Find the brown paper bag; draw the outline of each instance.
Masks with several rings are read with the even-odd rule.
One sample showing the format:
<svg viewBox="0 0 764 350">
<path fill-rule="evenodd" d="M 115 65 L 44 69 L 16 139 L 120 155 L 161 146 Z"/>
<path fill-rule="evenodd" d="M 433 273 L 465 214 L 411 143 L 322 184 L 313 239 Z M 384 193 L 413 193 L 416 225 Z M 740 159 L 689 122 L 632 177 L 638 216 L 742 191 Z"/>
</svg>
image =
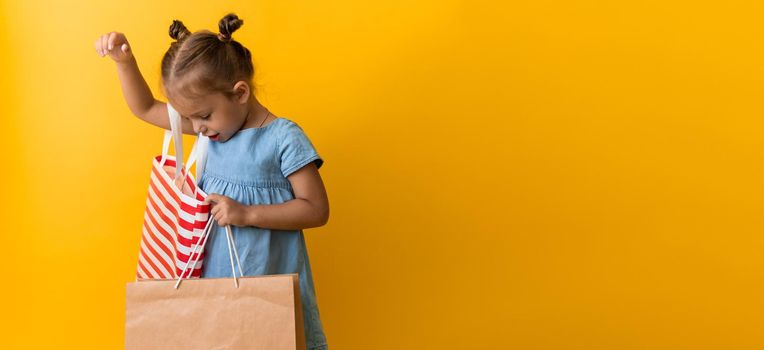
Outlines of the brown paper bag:
<svg viewBox="0 0 764 350">
<path fill-rule="evenodd" d="M 263 349 L 270 350 L 293 349 L 306 349 L 298 274 L 293 274 L 239 277 L 237 288 L 233 278 L 186 279 L 175 289 L 176 280 L 141 280 L 127 284 L 125 348 L 142 350 L 159 349 L 165 350 L 174 349 Z"/>
</svg>

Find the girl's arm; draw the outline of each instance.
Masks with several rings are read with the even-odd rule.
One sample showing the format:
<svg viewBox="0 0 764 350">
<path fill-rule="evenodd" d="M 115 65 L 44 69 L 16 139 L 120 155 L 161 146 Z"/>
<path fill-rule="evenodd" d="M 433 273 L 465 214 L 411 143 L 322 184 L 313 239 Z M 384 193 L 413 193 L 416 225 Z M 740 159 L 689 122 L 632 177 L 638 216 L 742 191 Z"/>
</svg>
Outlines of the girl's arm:
<svg viewBox="0 0 764 350">
<path fill-rule="evenodd" d="M 211 214 L 221 227 L 228 225 L 245 226 L 253 226 L 262 228 L 282 230 L 296 230 L 321 226 L 327 223 L 329 215 L 329 204 L 324 186 L 315 163 L 310 163 L 286 177 L 291 183 L 295 195 L 295 199 L 279 204 L 267 205 L 245 205 L 223 195 L 212 193 L 208 194 L 205 203 L 212 203 Z"/>
<path fill-rule="evenodd" d="M 116 62 L 118 76 L 120 80 L 122 91 L 129 108 L 133 114 L 142 120 L 165 129 L 170 129 L 169 117 L 166 103 L 156 100 L 143 77 L 139 69 L 135 58 L 124 34 L 116 32 L 111 32 L 101 36 L 95 43 L 96 51 L 103 57 L 107 55 Z M 192 124 L 189 119 L 181 118 L 183 133 L 195 135 Z"/>
<path fill-rule="evenodd" d="M 246 220 L 247 226 L 286 230 L 295 230 L 322 226 L 327 223 L 329 216 L 329 204 L 324 185 L 315 163 L 312 162 L 291 174 L 287 178 L 291 183 L 295 195 L 295 199 L 279 204 L 246 206 Z"/>
</svg>

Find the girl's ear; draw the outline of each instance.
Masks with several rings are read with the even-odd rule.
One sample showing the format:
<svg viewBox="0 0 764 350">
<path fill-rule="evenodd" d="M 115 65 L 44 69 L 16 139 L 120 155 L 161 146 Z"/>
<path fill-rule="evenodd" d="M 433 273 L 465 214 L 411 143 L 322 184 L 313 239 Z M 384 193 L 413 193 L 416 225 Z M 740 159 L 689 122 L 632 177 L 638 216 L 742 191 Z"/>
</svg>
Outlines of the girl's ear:
<svg viewBox="0 0 764 350">
<path fill-rule="evenodd" d="M 247 103 L 248 99 L 250 96 L 250 88 L 248 84 L 244 81 L 239 81 L 233 86 L 234 96 L 237 103 L 243 104 Z"/>
</svg>

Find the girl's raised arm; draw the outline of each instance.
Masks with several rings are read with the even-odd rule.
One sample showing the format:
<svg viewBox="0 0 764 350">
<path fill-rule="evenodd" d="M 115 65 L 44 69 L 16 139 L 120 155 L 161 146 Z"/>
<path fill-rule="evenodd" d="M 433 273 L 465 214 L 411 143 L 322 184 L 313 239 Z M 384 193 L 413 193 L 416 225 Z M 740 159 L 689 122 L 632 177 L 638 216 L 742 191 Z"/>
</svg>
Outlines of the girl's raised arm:
<svg viewBox="0 0 764 350">
<path fill-rule="evenodd" d="M 112 32 L 102 35 L 95 43 L 96 50 L 102 58 L 107 55 L 116 62 L 118 75 L 121 83 L 123 94 L 132 113 L 139 118 L 149 123 L 169 130 L 170 126 L 166 103 L 156 100 L 139 70 L 136 60 L 124 34 L 116 32 Z M 185 134 L 195 135 L 192 124 L 189 120 L 182 118 L 182 129 Z"/>
</svg>

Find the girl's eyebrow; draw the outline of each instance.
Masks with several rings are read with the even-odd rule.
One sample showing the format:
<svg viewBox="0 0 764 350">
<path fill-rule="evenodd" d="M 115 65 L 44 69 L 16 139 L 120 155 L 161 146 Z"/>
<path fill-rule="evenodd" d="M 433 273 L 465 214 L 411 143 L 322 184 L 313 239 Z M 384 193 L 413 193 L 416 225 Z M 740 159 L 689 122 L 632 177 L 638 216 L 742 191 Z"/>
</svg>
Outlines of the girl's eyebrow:
<svg viewBox="0 0 764 350">
<path fill-rule="evenodd" d="M 198 113 L 194 113 L 189 116 L 191 117 L 199 117 L 203 115 L 205 115 L 201 112 L 196 112 Z"/>
</svg>

